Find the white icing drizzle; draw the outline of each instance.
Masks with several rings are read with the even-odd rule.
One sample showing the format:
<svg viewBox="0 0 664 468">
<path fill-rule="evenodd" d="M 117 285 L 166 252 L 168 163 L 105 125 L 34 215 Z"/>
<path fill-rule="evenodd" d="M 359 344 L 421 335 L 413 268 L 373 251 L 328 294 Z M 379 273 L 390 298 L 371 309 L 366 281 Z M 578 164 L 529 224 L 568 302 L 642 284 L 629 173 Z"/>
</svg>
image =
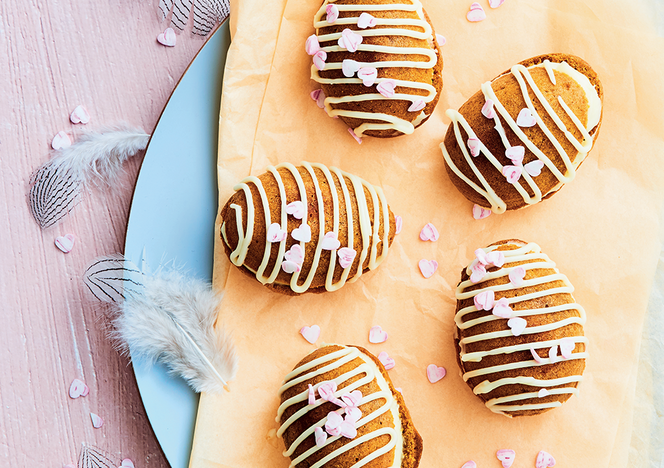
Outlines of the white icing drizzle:
<svg viewBox="0 0 664 468">
<path fill-rule="evenodd" d="M 499 115 L 524 145 L 552 172 L 559 182 L 551 191 L 555 191 L 575 177 L 576 170 L 592 147 L 594 137 L 588 133 L 599 123 L 602 103 L 595 88 L 584 74 L 577 71 L 565 62 L 555 63 L 545 60 L 544 62 L 527 68 L 519 64 L 512 67 L 510 71 L 519 84 L 526 106 L 536 119 L 536 124 L 552 144 L 565 165 L 565 174 L 561 173 L 552 160 L 530 140 L 498 99 L 492 87 L 492 82 L 486 82 L 481 87 L 485 100 L 490 99 L 494 104 L 496 129 L 506 150 L 511 147 Z M 578 141 L 574 135 L 570 132 L 534 81 L 529 70 L 541 67 L 545 69 L 550 80 L 555 85 L 556 81 L 554 71 L 568 75 L 582 87 L 588 100 L 587 125 L 583 124 L 559 95 L 557 99 L 563 109 L 582 135 L 582 140 Z M 451 118 L 456 139 L 465 160 L 481 184 L 476 184 L 455 165 L 447 150 L 444 141 L 440 146 L 447 164 L 457 176 L 489 202 L 494 213 L 502 213 L 507 210 L 507 205 L 496 193 L 474 163 L 459 127 L 464 129 L 469 139 L 478 137 L 465 118 L 456 110 L 450 109 L 445 113 Z M 561 144 L 546 125 L 537 111 L 527 90 L 532 90 L 538 101 L 557 127 L 578 152 L 572 161 Z M 527 172 L 523 170 L 522 177 L 513 185 L 526 204 L 531 205 L 542 201 L 543 194 L 533 179 Z M 493 154 L 480 142 L 480 151 L 502 175 L 503 166 Z M 532 190 L 532 197 L 524 186 L 523 181 Z"/>
<path fill-rule="evenodd" d="M 331 191 L 333 206 L 333 231 L 339 239 L 340 203 L 344 204 L 346 211 L 348 247 L 356 250 L 359 263 L 357 271 L 352 278 L 348 279 L 353 264 L 343 270 L 340 280 L 333 283 L 337 250 L 332 250 L 329 266 L 326 275 L 325 288 L 329 291 L 337 290 L 347 282 L 354 282 L 362 275 L 365 259 L 369 259 L 367 266 L 371 271 L 382 263 L 389 250 L 389 240 L 390 221 L 387 201 L 381 188 L 373 186 L 359 177 L 333 167 L 329 169 L 321 164 L 302 162 L 302 166 L 306 169 L 313 181 L 318 208 L 319 233 L 316 248 L 309 273 L 302 283 L 299 282 L 300 271 L 293 273 L 289 285 L 294 292 L 302 293 L 308 290 L 317 271 L 322 251 L 322 242 L 326 232 L 325 213 L 323 195 L 314 167 L 322 171 Z M 271 255 L 272 243 L 266 241 L 262 262 L 256 272 L 244 264 L 249 247 L 253 239 L 254 226 L 256 219 L 253 197 L 249 184 L 253 184 L 259 192 L 263 209 L 263 218 L 266 228 L 272 223 L 267 195 L 260 179 L 250 175 L 232 188 L 237 191 L 243 190 L 247 203 L 247 227 L 245 232 L 241 207 L 233 203 L 229 207 L 235 211 L 235 221 L 238 234 L 238 244 L 229 256 L 233 264 L 244 267 L 253 272 L 262 284 L 274 284 L 284 259 L 286 244 L 286 239 L 280 242 L 277 260 L 269 277 L 263 276 Z M 288 232 L 286 205 L 294 200 L 287 200 L 284 183 L 277 169 L 283 168 L 288 170 L 295 178 L 299 193 L 299 199 L 304 206 L 303 224 L 307 222 L 307 194 L 305 184 L 297 167 L 290 163 L 283 163 L 276 166 L 267 167 L 278 185 L 281 204 L 280 229 Z M 356 201 L 362 245 L 360 250 L 353 245 L 355 229 L 353 222 L 352 194 Z M 369 207 L 364 188 L 370 193 L 373 209 L 373 229 Z M 222 240 L 231 248 L 226 233 L 226 220 L 221 227 Z M 337 185 L 342 189 L 343 201 L 338 200 Z M 346 182 L 346 178 L 351 181 L 352 195 Z M 378 244 L 382 245 L 382 253 L 378 256 Z M 305 250 L 305 242 L 300 242 L 300 246 Z M 381 223 L 381 210 L 383 215 Z M 382 238 L 380 234 L 382 225 Z"/>
<path fill-rule="evenodd" d="M 319 468 L 340 455 L 363 443 L 387 434 L 391 438 L 387 444 L 369 454 L 350 467 L 359 468 L 394 449 L 394 461 L 391 467 L 396 468 L 401 466 L 403 454 L 403 437 L 398 402 L 394 397 L 388 383 L 379 371 L 375 363 L 357 348 L 342 346 L 341 349 L 329 353 L 296 368 L 285 377 L 284 382 L 279 391 L 279 396 L 293 386 L 336 369 L 358 358 L 362 360 L 361 364 L 333 379 L 338 386 L 355 377 L 363 375 L 360 379 L 338 390 L 335 394 L 337 398 L 375 380 L 380 390 L 363 396 L 360 407 L 363 413 L 357 424 L 359 428 L 389 411 L 391 411 L 395 427 L 384 427 L 347 441 L 344 445 L 313 464 L 310 468 Z M 318 397 L 313 405 L 306 404 L 285 421 L 278 429 L 277 436 L 281 437 L 290 425 L 314 409 L 327 402 Z M 325 426 L 328 417 L 324 417 L 305 430 L 282 454 L 289 458 L 304 440 L 314 436 L 315 428 Z M 291 461 L 290 467 L 294 467 L 343 436 L 329 436 L 322 448 L 315 445 Z M 291 406 L 308 400 L 308 389 L 283 402 L 278 409 L 275 422 L 279 423 L 284 412 Z M 363 409 L 364 404 L 376 400 L 385 400 L 382 405 L 370 413 Z M 341 414 L 344 410 L 340 408 L 336 411 Z M 319 370 L 311 370 L 318 366 L 322 366 Z M 313 387 L 317 391 L 318 385 Z"/>
<path fill-rule="evenodd" d="M 411 134 L 423 119 L 418 118 L 412 122 L 389 114 L 333 109 L 332 104 L 390 99 L 403 100 L 413 103 L 422 100 L 426 105 L 435 99 L 437 92 L 434 86 L 416 81 L 395 80 L 397 87 L 416 89 L 427 91 L 427 95 L 396 93 L 391 99 L 377 93 L 370 93 L 353 96 L 327 97 L 324 102 L 326 111 L 330 117 L 338 116 L 369 120 L 377 120 L 386 123 L 364 123 L 353 129 L 356 135 L 361 137 L 365 131 L 378 130 L 397 130 L 405 134 Z M 432 28 L 425 18 L 421 2 L 417 0 L 410 0 L 413 4 L 381 4 L 377 5 L 361 4 L 336 4 L 339 12 L 357 12 L 358 16 L 338 18 L 333 25 L 357 25 L 360 12 L 403 11 L 417 13 L 419 19 L 407 18 L 392 19 L 384 18 L 376 18 L 376 26 L 400 26 L 396 28 L 379 28 L 371 27 L 353 30 L 353 33 L 366 37 L 391 36 L 404 36 L 422 40 L 433 40 Z M 358 51 L 365 51 L 377 53 L 409 55 L 420 55 L 428 57 L 429 61 L 417 61 L 411 60 L 399 61 L 357 62 L 358 68 L 369 67 L 377 68 L 400 67 L 430 69 L 436 65 L 438 57 L 434 48 L 404 47 L 383 46 L 363 43 L 358 46 Z M 317 68 L 312 64 L 311 71 L 311 79 L 322 84 L 361 84 L 362 80 L 356 77 L 332 79 L 322 78 Z M 331 41 L 335 43 L 320 49 L 326 52 L 340 52 L 346 50 L 335 44 L 343 34 L 334 33 L 317 36 L 320 43 Z M 333 26 L 322 19 L 326 12 L 326 6 L 337 0 L 326 0 L 314 17 L 314 26 L 317 32 L 323 28 Z M 342 70 L 342 62 L 327 62 L 324 70 Z M 420 27 L 422 32 L 402 28 L 409 26 Z M 386 80 L 378 78 L 375 85 Z"/>
<path fill-rule="evenodd" d="M 555 268 L 555 264 L 541 250 L 537 244 L 530 243 L 512 250 L 501 250 L 505 257 L 505 265 L 493 272 L 488 272 L 480 282 L 474 284 L 469 280 L 461 281 L 456 290 L 456 299 L 460 301 L 472 298 L 478 294 L 487 291 L 497 293 L 560 281 L 564 282 L 564 287 L 553 287 L 543 291 L 518 295 L 507 299 L 509 305 L 561 293 L 571 293 L 575 290 L 568 279 Z M 512 336 L 510 329 L 463 337 L 459 342 L 461 350 L 460 355 L 461 362 L 480 362 L 484 357 L 489 356 L 541 349 L 549 349 L 555 346 L 560 346 L 562 339 L 528 342 L 484 351 L 466 352 L 466 346 L 471 343 Z M 580 317 L 573 317 L 543 325 L 526 327 L 520 336 L 532 335 L 555 330 L 574 323 L 584 326 L 586 319 L 585 310 L 578 303 L 573 303 L 537 309 L 513 310 L 512 317 L 525 317 L 571 310 L 577 310 Z M 491 382 L 486 380 L 475 386 L 473 390 L 475 394 L 486 394 L 503 385 L 520 384 L 545 388 L 576 383 L 583 379 L 579 374 L 550 380 L 540 380 L 525 376 L 498 379 Z M 556 407 L 561 405 L 560 401 L 512 405 L 503 404 L 539 397 L 537 393 L 526 393 L 491 399 L 485 405 L 494 412 L 509 416 L 510 412 L 542 409 Z M 550 358 L 540 358 L 541 362 L 532 359 L 477 369 L 463 373 L 464 381 L 480 376 L 521 369 L 553 364 L 561 361 L 562 357 L 558 356 L 553 362 Z M 505 284 L 481 287 L 467 292 L 467 288 L 478 285 L 493 279 L 507 277 L 517 266 L 527 271 L 537 269 L 553 269 L 556 273 L 524 280 L 522 285 L 517 288 L 510 282 Z M 459 310 L 455 316 L 456 330 L 466 330 L 480 324 L 503 319 L 488 311 L 481 317 L 464 321 L 464 316 L 478 311 L 474 304 Z M 574 386 L 556 389 L 548 389 L 549 394 L 577 394 L 577 390 Z M 568 337 L 571 342 L 588 344 L 587 338 L 583 336 Z M 569 359 L 584 359 L 588 357 L 588 352 L 574 352 Z M 497 245 L 482 249 L 487 253 L 501 247 Z M 473 262 L 466 268 L 466 273 L 470 275 Z M 518 262 L 527 262 L 516 266 L 509 266 Z"/>
</svg>

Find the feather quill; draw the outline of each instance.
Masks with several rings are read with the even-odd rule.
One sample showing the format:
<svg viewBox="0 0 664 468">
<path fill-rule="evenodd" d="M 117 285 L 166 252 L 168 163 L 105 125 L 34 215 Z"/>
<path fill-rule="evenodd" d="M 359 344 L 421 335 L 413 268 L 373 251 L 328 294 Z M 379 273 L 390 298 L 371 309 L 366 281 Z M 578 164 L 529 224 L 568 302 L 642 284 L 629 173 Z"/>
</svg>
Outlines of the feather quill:
<svg viewBox="0 0 664 468">
<path fill-rule="evenodd" d="M 31 213 L 42 229 L 52 226 L 66 216 L 80 201 L 82 188 L 92 183 L 97 184 L 102 181 L 111 186 L 116 184 L 124 162 L 130 157 L 145 149 L 150 136 L 141 129 L 131 127 L 125 123 L 115 127 L 106 127 L 97 132 L 85 133 L 71 146 L 52 152 L 52 158 L 33 173 L 29 182 L 28 201 Z"/>
<path fill-rule="evenodd" d="M 209 284 L 195 278 L 187 277 L 178 271 L 160 271 L 152 275 L 137 276 L 138 268 L 121 256 L 115 255 L 97 260 L 86 271 L 84 281 L 96 297 L 117 304 L 113 320 L 114 330 L 110 335 L 117 340 L 122 351 L 142 356 L 151 362 L 160 361 L 167 365 L 171 373 L 179 375 L 187 381 L 195 391 L 219 393 L 237 373 L 238 360 L 231 337 L 222 329 L 214 330 L 220 305 L 221 297 L 213 292 Z M 125 280 L 119 280 L 116 275 L 120 271 L 126 271 Z"/>
<path fill-rule="evenodd" d="M 161 19 L 164 20 L 170 16 L 170 20 L 171 26 L 182 32 L 185 28 L 193 16 L 193 21 L 192 32 L 197 35 L 207 36 L 216 25 L 224 21 L 230 14 L 230 0 L 159 0 L 158 7 Z"/>
</svg>

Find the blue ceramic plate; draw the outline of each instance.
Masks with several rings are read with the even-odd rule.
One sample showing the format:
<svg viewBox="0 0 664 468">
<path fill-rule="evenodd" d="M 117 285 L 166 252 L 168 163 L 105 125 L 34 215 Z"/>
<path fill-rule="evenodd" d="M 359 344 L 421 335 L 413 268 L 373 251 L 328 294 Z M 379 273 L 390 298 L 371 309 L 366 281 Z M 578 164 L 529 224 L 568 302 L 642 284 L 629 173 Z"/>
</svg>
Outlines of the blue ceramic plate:
<svg viewBox="0 0 664 468">
<path fill-rule="evenodd" d="M 126 236 L 125 255 L 139 266 L 144 261 L 152 270 L 168 262 L 184 267 L 188 274 L 210 281 L 212 275 L 214 223 L 217 209 L 217 190 L 216 169 L 219 110 L 223 71 L 230 38 L 227 22 L 215 32 L 195 58 L 177 86 L 162 114 L 148 146 L 134 193 Z M 154 432 L 172 468 L 188 468 L 199 398 L 182 379 L 169 376 L 164 366 L 158 365 L 152 366 L 137 359 L 132 363 L 143 403 Z"/>
</svg>

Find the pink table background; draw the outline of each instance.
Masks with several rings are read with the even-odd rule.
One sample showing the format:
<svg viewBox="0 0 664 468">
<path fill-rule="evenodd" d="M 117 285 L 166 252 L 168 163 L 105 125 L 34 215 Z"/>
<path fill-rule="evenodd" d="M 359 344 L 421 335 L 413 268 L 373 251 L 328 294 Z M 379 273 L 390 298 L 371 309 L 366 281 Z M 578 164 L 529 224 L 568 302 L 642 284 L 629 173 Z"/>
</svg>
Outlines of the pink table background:
<svg viewBox="0 0 664 468">
<path fill-rule="evenodd" d="M 180 34 L 175 48 L 167 48 L 155 42 L 156 35 L 168 26 L 158 18 L 157 1 L 1 0 L 0 5 L 0 323 L 0 398 L 1 402 L 0 465 L 58 467 L 77 461 L 82 442 L 99 447 L 119 460 L 130 457 L 138 468 L 168 465 L 147 420 L 130 364 L 106 339 L 104 309 L 87 291 L 80 278 L 88 263 L 97 256 L 122 251 L 133 189 L 143 155 L 136 156 L 127 163 L 119 187 L 85 194 L 82 203 L 60 224 L 43 232 L 32 219 L 26 203 L 27 184 L 33 170 L 47 160 L 51 139 L 61 129 L 74 138 L 83 131 L 125 120 L 151 133 L 167 100 L 192 59 L 205 41 L 188 33 Z M 82 103 L 91 112 L 91 122 L 85 126 L 70 124 L 69 113 Z M 91 390 L 87 398 L 70 399 L 67 391 L 73 378 L 84 380 Z M 54 246 L 55 237 L 69 233 L 76 235 L 75 250 L 65 255 Z M 106 421 L 101 429 L 93 429 L 89 413 L 96 413 Z"/>
</svg>

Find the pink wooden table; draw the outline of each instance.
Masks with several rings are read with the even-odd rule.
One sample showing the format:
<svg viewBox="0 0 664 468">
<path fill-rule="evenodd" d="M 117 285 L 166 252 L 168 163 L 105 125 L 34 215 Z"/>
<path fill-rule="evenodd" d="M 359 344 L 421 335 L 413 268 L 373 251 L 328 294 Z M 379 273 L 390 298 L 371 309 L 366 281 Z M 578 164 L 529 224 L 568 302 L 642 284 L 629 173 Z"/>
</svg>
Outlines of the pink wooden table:
<svg viewBox="0 0 664 468">
<path fill-rule="evenodd" d="M 97 256 L 122 251 L 132 193 L 143 155 L 132 158 L 126 165 L 120 186 L 102 192 L 97 190 L 84 194 L 83 200 L 63 222 L 43 232 L 32 219 L 26 203 L 27 184 L 33 170 L 47 160 L 52 137 L 62 129 L 74 139 L 83 130 L 125 121 L 152 132 L 172 90 L 205 40 L 187 33 L 179 35 L 176 47 L 169 49 L 157 43 L 155 37 L 168 26 L 160 22 L 155 1 L 1 0 L 0 7 L 0 219 L 0 397 L 2 408 L 0 439 L 0 466 L 32 466 L 57 467 L 76 462 L 82 442 L 99 447 L 119 460 L 130 457 L 138 468 L 168 466 L 147 420 L 130 363 L 116 351 L 106 337 L 103 307 L 90 296 L 80 278 L 88 263 Z M 81 103 L 89 110 L 92 120 L 86 127 L 69 123 L 69 113 Z M 91 392 L 86 398 L 70 399 L 67 392 L 74 377 L 85 381 Z M 73 251 L 65 255 L 54 246 L 55 237 L 70 233 L 77 237 Z M 99 414 L 105 421 L 102 427 L 94 430 L 89 413 Z"/>
</svg>

